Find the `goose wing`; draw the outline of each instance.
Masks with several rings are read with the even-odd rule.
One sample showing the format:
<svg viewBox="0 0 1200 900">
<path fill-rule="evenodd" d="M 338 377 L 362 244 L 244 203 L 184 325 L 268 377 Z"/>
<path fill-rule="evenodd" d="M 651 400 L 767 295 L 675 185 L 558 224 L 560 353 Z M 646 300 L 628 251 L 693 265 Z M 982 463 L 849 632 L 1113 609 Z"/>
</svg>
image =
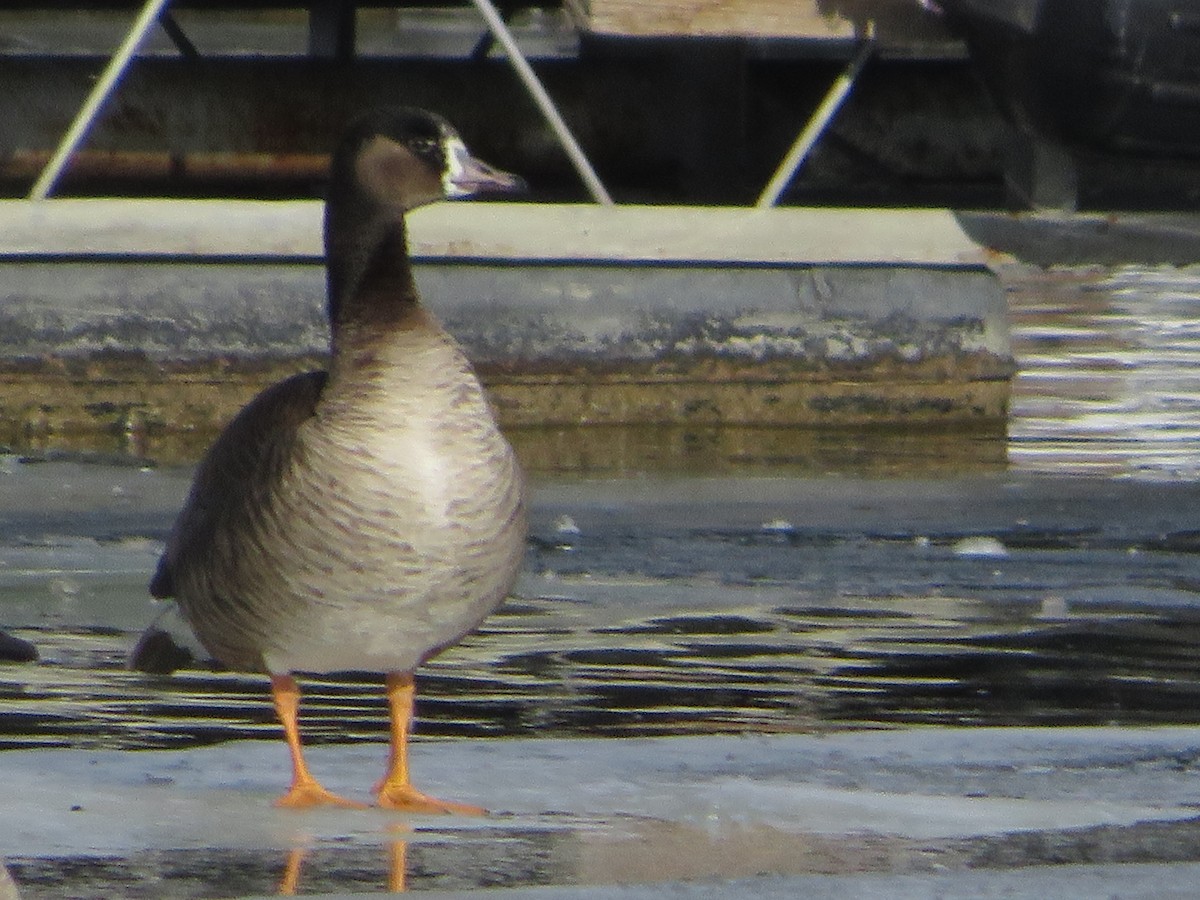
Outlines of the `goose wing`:
<svg viewBox="0 0 1200 900">
<path fill-rule="evenodd" d="M 314 415 L 328 373 L 315 371 L 292 376 L 263 391 L 238 413 L 210 448 L 197 469 L 191 492 L 173 527 L 150 583 L 150 593 L 158 599 L 175 596 L 177 575 L 185 567 L 208 564 L 214 557 L 214 542 L 219 534 L 238 534 L 238 526 L 262 508 L 288 464 L 300 425 Z"/>
</svg>

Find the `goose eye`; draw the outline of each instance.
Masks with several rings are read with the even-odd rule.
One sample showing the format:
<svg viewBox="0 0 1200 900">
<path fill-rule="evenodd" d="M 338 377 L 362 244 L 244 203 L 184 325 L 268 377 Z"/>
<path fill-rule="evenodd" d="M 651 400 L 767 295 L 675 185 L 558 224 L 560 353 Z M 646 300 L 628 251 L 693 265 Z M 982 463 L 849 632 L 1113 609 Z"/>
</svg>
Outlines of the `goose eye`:
<svg viewBox="0 0 1200 900">
<path fill-rule="evenodd" d="M 409 141 L 409 146 L 412 152 L 419 156 L 429 158 L 437 155 L 438 147 L 438 141 L 431 138 L 417 138 Z"/>
</svg>

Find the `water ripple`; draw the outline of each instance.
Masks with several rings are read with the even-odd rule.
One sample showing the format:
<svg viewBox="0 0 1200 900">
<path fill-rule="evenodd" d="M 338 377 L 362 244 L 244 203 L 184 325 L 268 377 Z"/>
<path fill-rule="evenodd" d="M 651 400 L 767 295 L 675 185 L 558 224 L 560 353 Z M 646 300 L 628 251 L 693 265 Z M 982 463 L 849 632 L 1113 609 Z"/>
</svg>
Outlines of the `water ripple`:
<svg viewBox="0 0 1200 900">
<path fill-rule="evenodd" d="M 1108 272 L 1055 270 L 1037 277 L 1026 273 L 1011 281 L 1010 305 L 1019 373 L 1014 385 L 1008 444 L 1010 465 L 1025 472 L 1118 475 L 1148 478 L 1194 478 L 1200 471 L 1200 267 L 1179 269 L 1126 268 Z"/>
</svg>

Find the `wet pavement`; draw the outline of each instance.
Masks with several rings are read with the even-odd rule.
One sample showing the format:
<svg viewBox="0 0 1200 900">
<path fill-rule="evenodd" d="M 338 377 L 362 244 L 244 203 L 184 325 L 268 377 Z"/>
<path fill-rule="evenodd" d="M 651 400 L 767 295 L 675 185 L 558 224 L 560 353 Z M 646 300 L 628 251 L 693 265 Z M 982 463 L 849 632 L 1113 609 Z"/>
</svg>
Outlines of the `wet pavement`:
<svg viewBox="0 0 1200 900">
<path fill-rule="evenodd" d="M 694 437 L 695 469 L 671 472 L 619 454 L 597 454 L 595 467 L 537 465 L 529 562 L 512 601 L 476 634 L 423 669 L 419 681 L 417 771 L 432 788 L 494 809 L 486 820 L 402 820 L 375 812 L 292 817 L 269 808 L 286 771 L 263 681 L 197 666 L 155 679 L 123 671 L 123 654 L 154 612 L 144 586 L 191 473 L 129 460 L 0 457 L 0 625 L 39 646 L 40 663 L 0 666 L 0 775 L 31 789 L 1 803 L 0 849 L 23 897 L 232 897 L 273 893 L 293 874 L 306 892 L 377 891 L 392 887 L 446 891 L 483 887 L 543 890 L 548 897 L 611 895 L 620 882 L 647 896 L 801 893 L 813 896 L 1092 896 L 1100 883 L 1114 896 L 1181 896 L 1197 874 L 1200 735 L 1200 547 L 1198 465 L 1200 272 L 1160 269 L 1011 275 L 1015 345 L 1022 363 L 1008 436 L 845 434 L 775 442 L 772 456 L 739 456 L 717 435 Z M 345 676 L 310 683 L 303 727 L 332 786 L 363 794 L 383 762 L 384 708 L 375 679 Z M 644 433 L 618 447 L 654 446 Z"/>
</svg>

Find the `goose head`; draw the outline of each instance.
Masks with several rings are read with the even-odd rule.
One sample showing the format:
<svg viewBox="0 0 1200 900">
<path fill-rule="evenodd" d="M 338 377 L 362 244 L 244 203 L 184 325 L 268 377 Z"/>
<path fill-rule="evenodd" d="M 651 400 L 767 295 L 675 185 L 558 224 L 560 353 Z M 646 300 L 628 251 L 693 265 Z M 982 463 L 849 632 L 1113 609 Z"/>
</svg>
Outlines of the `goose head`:
<svg viewBox="0 0 1200 900">
<path fill-rule="evenodd" d="M 486 164 L 470 153 L 454 128 L 442 117 L 419 108 L 376 108 L 350 123 L 333 155 L 325 212 L 325 241 L 328 270 L 329 315 L 336 326 L 340 313 L 349 311 L 357 295 L 372 282 L 388 280 L 415 301 L 410 274 L 404 224 L 404 214 L 435 201 L 523 190 L 524 180 Z"/>
</svg>

